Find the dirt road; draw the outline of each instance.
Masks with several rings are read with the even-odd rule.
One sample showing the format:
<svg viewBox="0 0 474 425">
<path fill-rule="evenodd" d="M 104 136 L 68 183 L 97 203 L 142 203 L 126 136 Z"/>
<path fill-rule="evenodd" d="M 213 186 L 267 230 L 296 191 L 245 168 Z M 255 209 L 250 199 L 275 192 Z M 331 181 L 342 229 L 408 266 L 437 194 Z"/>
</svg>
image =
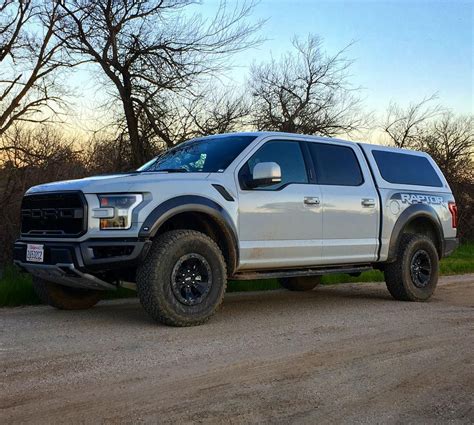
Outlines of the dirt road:
<svg viewBox="0 0 474 425">
<path fill-rule="evenodd" d="M 310 293 L 292 293 L 280 291 L 228 295 L 220 312 L 205 326 L 190 328 L 168 328 L 151 322 L 134 299 L 102 303 L 88 312 L 63 312 L 44 307 L 0 309 L 0 423 L 38 422 L 43 423 L 190 423 L 323 423 L 358 422 L 397 423 L 401 422 L 446 423 L 473 423 L 474 416 L 474 275 L 443 278 L 433 300 L 428 303 L 408 303 L 392 301 L 383 284 L 362 284 L 321 287 Z"/>
</svg>

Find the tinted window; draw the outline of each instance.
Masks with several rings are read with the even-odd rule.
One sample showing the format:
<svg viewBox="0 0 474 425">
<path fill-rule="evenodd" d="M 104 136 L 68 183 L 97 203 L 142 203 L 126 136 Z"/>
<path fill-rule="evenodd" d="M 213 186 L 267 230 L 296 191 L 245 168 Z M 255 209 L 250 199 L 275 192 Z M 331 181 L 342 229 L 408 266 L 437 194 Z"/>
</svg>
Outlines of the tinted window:
<svg viewBox="0 0 474 425">
<path fill-rule="evenodd" d="M 213 137 L 185 142 L 167 151 L 153 161 L 142 166 L 138 171 L 169 171 L 192 172 L 223 172 L 230 164 L 255 138 L 255 136 L 226 136 L 224 137 Z"/>
<path fill-rule="evenodd" d="M 373 155 L 383 179 L 390 183 L 439 187 L 442 187 L 442 183 L 436 172 L 427 158 L 420 156 L 394 152 L 384 151 L 378 151 L 374 150 Z"/>
<path fill-rule="evenodd" d="M 275 162 L 280 166 L 282 175 L 282 182 L 276 184 L 255 189 L 257 190 L 275 190 L 290 183 L 308 183 L 308 177 L 302 152 L 298 142 L 282 141 L 272 141 L 264 144 L 249 160 L 242 168 L 239 175 L 242 187 L 247 188 L 245 182 L 251 179 L 253 169 L 256 164 L 263 162 Z"/>
<path fill-rule="evenodd" d="M 338 145 L 334 145 L 318 143 L 308 143 L 308 144 L 315 168 L 317 183 L 324 185 L 359 186 L 364 182 L 363 178 L 357 158 L 354 152 L 351 148 Z"/>
</svg>

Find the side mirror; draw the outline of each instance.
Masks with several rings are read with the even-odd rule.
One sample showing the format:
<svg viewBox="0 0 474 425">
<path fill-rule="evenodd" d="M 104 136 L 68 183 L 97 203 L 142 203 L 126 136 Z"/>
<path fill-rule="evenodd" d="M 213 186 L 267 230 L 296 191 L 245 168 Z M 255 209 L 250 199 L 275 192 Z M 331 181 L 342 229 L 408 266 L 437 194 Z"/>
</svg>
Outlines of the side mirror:
<svg viewBox="0 0 474 425">
<path fill-rule="evenodd" d="M 259 187 L 268 186 L 277 183 L 281 182 L 281 168 L 277 163 L 273 162 L 263 162 L 255 165 L 252 175 L 251 187 Z"/>
</svg>

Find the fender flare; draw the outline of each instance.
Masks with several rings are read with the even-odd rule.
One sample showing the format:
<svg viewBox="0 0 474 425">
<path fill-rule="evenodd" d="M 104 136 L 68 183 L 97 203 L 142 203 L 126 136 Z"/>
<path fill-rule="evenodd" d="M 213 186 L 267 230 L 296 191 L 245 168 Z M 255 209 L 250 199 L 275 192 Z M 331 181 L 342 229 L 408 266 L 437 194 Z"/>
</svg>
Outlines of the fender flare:
<svg viewBox="0 0 474 425">
<path fill-rule="evenodd" d="M 186 212 L 196 212 L 206 214 L 213 218 L 225 235 L 226 243 L 231 251 L 230 258 L 232 269 L 235 269 L 238 263 L 239 253 L 237 231 L 231 218 L 227 211 L 220 205 L 216 202 L 206 197 L 195 195 L 183 195 L 165 201 L 152 210 L 141 226 L 139 233 L 139 237 L 145 239 L 149 239 L 154 237 L 162 225 L 169 219 L 178 214 Z"/>
<path fill-rule="evenodd" d="M 436 230 L 436 235 L 438 239 L 438 245 L 436 248 L 440 257 L 441 257 L 443 252 L 444 236 L 443 228 L 437 213 L 432 206 L 421 203 L 413 204 L 403 211 L 398 218 L 392 230 L 389 246 L 388 256 L 386 261 L 391 262 L 396 260 L 398 245 L 405 226 L 413 220 L 421 217 L 426 218 L 431 222 Z"/>
</svg>

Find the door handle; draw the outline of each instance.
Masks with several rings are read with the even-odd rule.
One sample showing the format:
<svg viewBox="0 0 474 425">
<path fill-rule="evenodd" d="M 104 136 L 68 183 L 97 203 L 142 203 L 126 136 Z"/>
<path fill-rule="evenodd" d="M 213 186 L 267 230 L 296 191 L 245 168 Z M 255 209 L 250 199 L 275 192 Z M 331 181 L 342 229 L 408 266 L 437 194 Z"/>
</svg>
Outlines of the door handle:
<svg viewBox="0 0 474 425">
<path fill-rule="evenodd" d="M 305 197 L 304 199 L 304 203 L 307 205 L 319 205 L 320 203 L 320 201 L 318 197 Z"/>
<path fill-rule="evenodd" d="M 375 200 L 373 199 L 369 199 L 365 198 L 361 200 L 361 205 L 366 208 L 371 208 L 375 207 Z"/>
</svg>

